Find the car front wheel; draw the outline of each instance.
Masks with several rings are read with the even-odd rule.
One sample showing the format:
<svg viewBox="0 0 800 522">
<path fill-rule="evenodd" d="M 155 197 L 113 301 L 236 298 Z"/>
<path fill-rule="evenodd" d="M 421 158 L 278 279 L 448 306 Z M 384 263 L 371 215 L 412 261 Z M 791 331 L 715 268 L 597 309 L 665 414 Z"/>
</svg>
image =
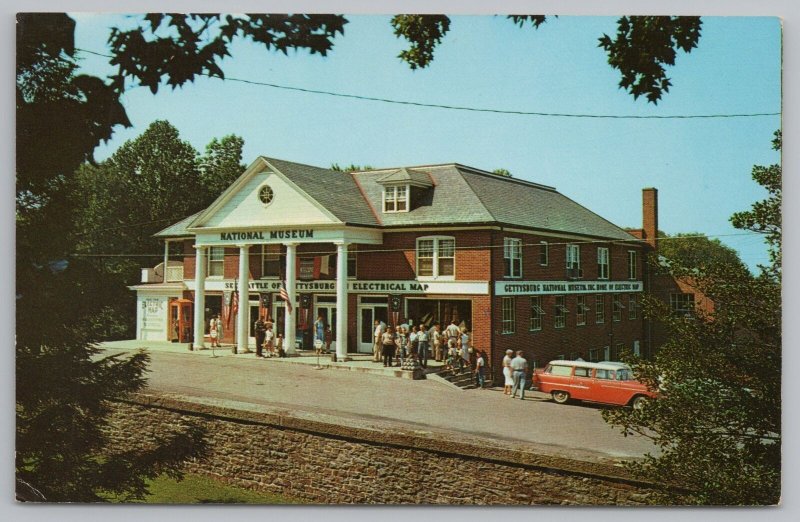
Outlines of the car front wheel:
<svg viewBox="0 0 800 522">
<path fill-rule="evenodd" d="M 564 404 L 568 402 L 570 397 L 568 392 L 561 391 L 553 391 L 551 395 L 554 401 L 559 404 Z"/>
<path fill-rule="evenodd" d="M 643 396 L 638 396 L 633 399 L 631 405 L 634 410 L 641 410 L 646 404 L 648 400 L 647 397 Z"/>
</svg>

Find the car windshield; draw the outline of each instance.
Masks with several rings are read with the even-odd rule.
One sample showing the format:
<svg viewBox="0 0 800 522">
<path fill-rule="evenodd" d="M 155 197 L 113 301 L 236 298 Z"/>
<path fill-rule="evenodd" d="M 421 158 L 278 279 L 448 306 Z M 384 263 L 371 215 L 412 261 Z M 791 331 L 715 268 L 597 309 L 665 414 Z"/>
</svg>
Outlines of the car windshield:
<svg viewBox="0 0 800 522">
<path fill-rule="evenodd" d="M 626 369 L 616 370 L 616 380 L 622 381 L 626 381 L 631 379 L 631 378 L 629 370 Z"/>
</svg>

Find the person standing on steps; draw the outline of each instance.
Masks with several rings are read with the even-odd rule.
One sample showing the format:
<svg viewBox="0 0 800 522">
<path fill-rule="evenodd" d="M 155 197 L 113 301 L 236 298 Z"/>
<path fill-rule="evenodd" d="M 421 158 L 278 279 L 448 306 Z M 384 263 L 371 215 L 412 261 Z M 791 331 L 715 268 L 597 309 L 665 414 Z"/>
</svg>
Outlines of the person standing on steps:
<svg viewBox="0 0 800 522">
<path fill-rule="evenodd" d="M 377 318 L 374 322 L 373 335 L 374 346 L 373 347 L 373 362 L 381 362 L 382 346 L 382 336 L 385 331 L 381 322 Z"/>
<path fill-rule="evenodd" d="M 260 314 L 258 318 L 254 324 L 254 329 L 256 345 L 256 357 L 260 358 L 263 357 L 263 347 L 266 335 L 266 323 Z"/>
<path fill-rule="evenodd" d="M 426 328 L 424 324 L 421 324 L 419 331 L 417 335 L 418 356 L 420 363 L 423 368 L 427 368 L 428 356 L 428 333 Z"/>
<path fill-rule="evenodd" d="M 433 348 L 434 357 L 437 362 L 441 362 L 446 357 L 443 351 L 442 340 L 443 338 L 440 325 L 437 321 L 433 326 L 430 333 L 430 338 Z"/>
<path fill-rule="evenodd" d="M 383 334 L 381 339 L 382 345 L 383 367 L 390 367 L 393 365 L 393 361 L 395 349 L 395 338 L 393 330 L 390 325 Z"/>
</svg>

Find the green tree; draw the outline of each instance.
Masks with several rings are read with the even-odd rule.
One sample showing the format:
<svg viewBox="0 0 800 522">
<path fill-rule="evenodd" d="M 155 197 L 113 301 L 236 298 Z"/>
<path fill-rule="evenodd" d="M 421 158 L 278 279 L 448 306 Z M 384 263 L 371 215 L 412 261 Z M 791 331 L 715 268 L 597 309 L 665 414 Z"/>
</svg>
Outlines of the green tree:
<svg viewBox="0 0 800 522">
<path fill-rule="evenodd" d="M 373 167 L 369 165 L 360 166 L 352 163 L 346 166 L 342 167 L 338 163 L 334 163 L 330 165 L 330 170 L 342 172 L 347 172 L 366 171 L 373 170 Z"/>
<path fill-rule="evenodd" d="M 493 169 L 492 173 L 497 175 L 511 178 L 512 176 L 511 172 L 504 168 Z"/>
<path fill-rule="evenodd" d="M 667 77 L 665 66 L 673 66 L 679 50 L 688 53 L 698 45 L 702 24 L 700 17 L 638 16 L 623 16 L 617 20 L 617 33 L 613 39 L 604 33 L 599 39 L 599 46 L 606 51 L 609 65 L 621 73 L 619 85 L 637 99 L 643 94 L 648 101 L 655 104 L 668 92 L 672 81 Z M 449 17 L 442 15 L 399 15 L 392 18 L 391 22 L 398 37 L 404 37 L 410 44 L 409 49 L 401 51 L 399 58 L 408 63 L 412 69 L 427 67 L 432 62 L 435 48 L 443 39 L 450 27 Z M 511 15 L 507 17 L 522 28 L 529 24 L 537 30 L 548 18 L 541 15 Z"/>
<path fill-rule="evenodd" d="M 650 298 L 644 300 L 646 316 L 665 323 L 673 334 L 649 362 L 626 356 L 640 378 L 660 394 L 660 399 L 648 402 L 642 410 L 622 409 L 603 411 L 604 418 L 628 435 L 637 434 L 651 439 L 661 452 L 629 465 L 632 471 L 647 479 L 681 486 L 690 492 L 686 495 L 665 492 L 654 498 L 654 502 L 749 505 L 774 504 L 780 500 L 781 467 L 781 279 L 774 277 L 777 267 L 766 267 L 755 277 L 740 263 L 708 262 L 700 269 L 673 261 L 669 268 L 674 277 L 691 277 L 697 288 L 714 302 L 714 312 L 708 315 L 699 310 L 694 317 L 674 316 L 665 304 Z M 780 260 L 780 223 L 778 214 L 757 211 L 780 206 L 778 189 L 766 201 L 755 204 L 752 213 L 736 213 L 734 225 L 761 231 L 770 239 L 776 263 Z M 758 176 L 757 180 L 780 185 L 780 166 L 765 178 Z"/>
<path fill-rule="evenodd" d="M 705 234 L 698 232 L 681 233 L 670 235 L 659 231 L 659 254 L 669 263 L 676 263 L 681 267 L 693 268 L 703 271 L 708 267 L 722 264 L 727 265 L 744 266 L 737 252 L 717 239 L 708 238 Z"/>
<path fill-rule="evenodd" d="M 155 121 L 138 137 L 125 143 L 107 160 L 96 166 L 85 164 L 78 170 L 72 188 L 76 208 L 75 215 L 74 251 L 79 256 L 88 256 L 88 260 L 107 281 L 107 289 L 102 296 L 103 307 L 95 317 L 87 317 L 103 339 L 128 338 L 134 333 L 135 295 L 126 288 L 139 282 L 140 266 L 153 266 L 163 261 L 161 254 L 162 244 L 152 236 L 159 230 L 205 208 L 244 171 L 241 162 L 242 138 L 234 135 L 212 140 L 206 148 L 206 154 L 202 156 L 187 142 L 181 140 L 177 129 L 166 121 Z"/>
<path fill-rule="evenodd" d="M 207 145 L 205 154 L 199 159 L 200 179 L 207 193 L 208 203 L 212 202 L 240 176 L 246 168 L 242 161 L 243 138 L 235 135 L 228 135 L 219 139 L 215 138 Z"/>
<path fill-rule="evenodd" d="M 782 268 L 781 244 L 782 236 L 781 230 L 782 186 L 782 170 L 780 164 L 775 164 L 768 166 L 754 166 L 752 170 L 752 178 L 768 191 L 768 198 L 753 205 L 750 211 L 737 212 L 731 218 L 731 222 L 736 228 L 753 231 L 764 235 L 769 247 L 771 266 L 763 268 L 774 278 L 779 279 Z M 779 130 L 774 132 L 773 150 L 781 151 L 782 145 L 782 132 Z"/>
</svg>

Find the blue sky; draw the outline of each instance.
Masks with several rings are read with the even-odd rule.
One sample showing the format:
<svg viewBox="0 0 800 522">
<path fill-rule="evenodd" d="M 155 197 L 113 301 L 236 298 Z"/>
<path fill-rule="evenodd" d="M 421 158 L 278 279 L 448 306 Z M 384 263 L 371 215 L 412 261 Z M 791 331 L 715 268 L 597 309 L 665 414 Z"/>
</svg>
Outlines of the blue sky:
<svg viewBox="0 0 800 522">
<path fill-rule="evenodd" d="M 244 163 L 261 154 L 320 166 L 355 163 L 381 167 L 456 162 L 484 169 L 506 168 L 516 177 L 549 185 L 620 226 L 641 227 L 641 188 L 652 186 L 659 188 L 660 228 L 669 233 L 699 231 L 717 237 L 737 250 L 750 267 L 768 261 L 762 238 L 731 228 L 728 218 L 767 195 L 749 176 L 753 165 L 780 162 L 779 155 L 770 148 L 773 131 L 780 127 L 780 117 L 673 120 L 619 120 L 542 117 L 443 110 L 330 97 L 202 78 L 174 92 L 164 87 L 155 97 L 145 88 L 130 89 L 123 97 L 133 128 L 117 130 L 112 141 L 96 150 L 97 159 L 107 158 L 126 140 L 136 137 L 155 119 L 168 119 L 193 146 L 201 151 L 212 138 L 234 133 L 245 138 Z M 773 17 L 705 17 L 699 47 L 689 54 L 679 53 L 676 65 L 668 70 L 674 86 L 656 107 L 617 89 L 618 73 L 609 67 L 596 39 L 604 33 L 614 34 L 616 17 L 553 17 L 537 30 L 519 28 L 503 17 L 454 15 L 450 30 L 428 69 L 413 71 L 396 57 L 405 44 L 393 35 L 388 16 L 353 16 L 327 58 L 304 53 L 274 54 L 245 41 L 236 44 L 222 66 L 228 77 L 345 93 L 429 103 L 528 111 L 630 115 L 675 115 L 779 112 L 781 108 L 780 21 Z M 76 46 L 105 53 L 109 26 L 128 23 L 123 16 L 77 15 Z M 104 75 L 112 72 L 105 59 L 86 54 L 81 66 L 90 73 Z"/>
</svg>

